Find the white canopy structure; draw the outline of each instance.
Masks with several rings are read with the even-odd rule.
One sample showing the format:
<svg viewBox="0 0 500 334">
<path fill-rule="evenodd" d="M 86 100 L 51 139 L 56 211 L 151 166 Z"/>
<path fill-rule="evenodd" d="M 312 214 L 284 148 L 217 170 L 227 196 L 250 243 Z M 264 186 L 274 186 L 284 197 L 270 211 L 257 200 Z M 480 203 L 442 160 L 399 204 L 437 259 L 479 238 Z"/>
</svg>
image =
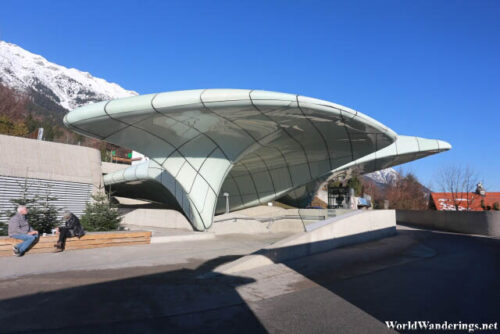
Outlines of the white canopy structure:
<svg viewBox="0 0 500 334">
<path fill-rule="evenodd" d="M 448 143 L 437 140 L 400 136 L 386 126 L 359 112 L 333 103 L 303 96 L 258 90 L 209 89 L 170 92 L 138 96 L 91 104 L 72 111 L 64 117 L 64 124 L 76 132 L 140 152 L 151 160 L 105 176 L 104 182 L 120 195 L 157 201 L 169 204 L 181 210 L 191 222 L 196 230 L 206 230 L 211 226 L 214 214 L 225 210 L 224 192 L 230 195 L 230 211 L 266 203 L 287 195 L 297 198 L 301 197 L 304 190 L 335 173 L 356 166 L 366 173 L 410 161 L 452 148 Z"/>
</svg>

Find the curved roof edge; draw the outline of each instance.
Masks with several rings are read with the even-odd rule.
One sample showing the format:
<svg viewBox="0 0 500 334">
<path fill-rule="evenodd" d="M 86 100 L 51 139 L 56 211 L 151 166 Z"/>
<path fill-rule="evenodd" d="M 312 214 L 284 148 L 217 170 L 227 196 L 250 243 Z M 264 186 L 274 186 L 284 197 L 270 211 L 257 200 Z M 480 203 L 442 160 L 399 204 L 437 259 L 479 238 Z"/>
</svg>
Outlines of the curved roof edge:
<svg viewBox="0 0 500 334">
<path fill-rule="evenodd" d="M 199 103 L 222 104 L 226 105 L 231 102 L 236 103 L 244 101 L 253 104 L 276 106 L 285 106 L 291 103 L 296 103 L 301 108 L 312 107 L 317 110 L 336 114 L 348 119 L 356 118 L 371 126 L 395 140 L 397 134 L 393 130 L 374 119 L 356 110 L 334 103 L 327 101 L 300 95 L 260 90 L 230 89 L 200 89 L 192 90 L 176 91 L 142 95 L 117 99 L 109 101 L 104 101 L 86 105 L 70 111 L 63 119 L 64 124 L 75 131 L 93 137 L 102 138 L 104 137 L 78 125 L 104 118 L 118 119 L 123 117 L 132 118 L 142 117 L 154 113 L 159 109 L 164 111 L 173 110 L 180 110 L 191 105 Z"/>
<path fill-rule="evenodd" d="M 434 154 L 450 150 L 453 147 L 448 142 L 435 139 L 429 139 L 413 136 L 408 136 L 400 135 L 394 143 L 380 150 L 365 156 L 333 170 L 333 174 L 357 167 L 359 173 L 363 174 L 372 172 L 398 165 L 419 159 Z"/>
</svg>

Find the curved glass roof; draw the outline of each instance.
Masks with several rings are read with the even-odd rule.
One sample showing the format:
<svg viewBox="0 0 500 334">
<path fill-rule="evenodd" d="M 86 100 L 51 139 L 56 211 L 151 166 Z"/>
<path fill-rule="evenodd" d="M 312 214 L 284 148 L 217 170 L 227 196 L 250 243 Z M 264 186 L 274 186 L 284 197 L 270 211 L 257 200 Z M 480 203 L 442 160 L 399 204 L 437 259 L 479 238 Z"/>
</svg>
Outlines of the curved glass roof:
<svg viewBox="0 0 500 334">
<path fill-rule="evenodd" d="M 138 96 L 92 104 L 71 111 L 64 119 L 64 123 L 76 132 L 140 152 L 150 158 L 148 162 L 105 176 L 105 184 L 114 185 L 114 189 L 123 192 L 131 192 L 135 184 L 135 194 L 151 200 L 173 201 L 183 211 L 197 230 L 205 230 L 211 226 L 214 214 L 225 206 L 222 194 L 229 193 L 231 210 L 267 203 L 347 165 L 374 157 L 385 149 L 390 153 L 398 138 L 396 133 L 377 121 L 357 111 L 326 101 L 296 95 L 256 90 L 208 89 L 171 92 Z M 412 157 L 417 158 L 418 152 L 411 151 Z M 421 139 L 424 146 L 431 142 Z M 400 141 L 404 147 L 411 144 Z"/>
</svg>

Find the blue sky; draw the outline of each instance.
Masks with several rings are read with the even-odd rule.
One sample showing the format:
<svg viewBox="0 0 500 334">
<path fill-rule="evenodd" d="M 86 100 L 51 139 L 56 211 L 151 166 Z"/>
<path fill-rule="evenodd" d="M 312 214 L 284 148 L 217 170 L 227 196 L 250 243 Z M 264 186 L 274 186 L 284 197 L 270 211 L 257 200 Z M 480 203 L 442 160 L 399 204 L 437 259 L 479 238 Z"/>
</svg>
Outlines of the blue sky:
<svg viewBox="0 0 500 334">
<path fill-rule="evenodd" d="M 54 62 L 69 67 L 74 67 L 141 93 L 203 88 L 239 88 L 262 89 L 302 94 L 335 102 L 358 110 L 382 122 L 398 133 L 446 140 L 454 146 L 451 151 L 404 165 L 405 169 L 414 172 L 424 184 L 436 183 L 436 170 L 449 164 L 468 165 L 478 173 L 489 191 L 500 191 L 500 1 L 326 1 L 138 1 L 15 1 L 3 0 L 0 13 L 0 39 L 17 44 Z"/>
</svg>

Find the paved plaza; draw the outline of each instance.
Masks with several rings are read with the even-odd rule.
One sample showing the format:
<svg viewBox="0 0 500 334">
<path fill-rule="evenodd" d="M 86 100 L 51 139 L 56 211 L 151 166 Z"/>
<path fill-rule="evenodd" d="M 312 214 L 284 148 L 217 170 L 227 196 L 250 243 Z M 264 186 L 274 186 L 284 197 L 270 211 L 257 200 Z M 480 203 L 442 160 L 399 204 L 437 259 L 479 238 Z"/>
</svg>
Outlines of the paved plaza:
<svg viewBox="0 0 500 334">
<path fill-rule="evenodd" d="M 72 251 L 56 254 L 38 254 L 0 259 L 0 332 L 87 333 L 203 332 L 256 333 L 322 333 L 326 332 L 369 333 L 388 332 L 385 321 L 427 320 L 431 321 L 498 322 L 498 301 L 500 297 L 500 239 L 462 235 L 399 227 L 396 236 L 271 265 L 231 275 L 213 275 L 212 270 L 220 265 L 252 252 L 279 239 L 276 235 L 234 235 L 218 236 L 211 240 Z"/>
</svg>

